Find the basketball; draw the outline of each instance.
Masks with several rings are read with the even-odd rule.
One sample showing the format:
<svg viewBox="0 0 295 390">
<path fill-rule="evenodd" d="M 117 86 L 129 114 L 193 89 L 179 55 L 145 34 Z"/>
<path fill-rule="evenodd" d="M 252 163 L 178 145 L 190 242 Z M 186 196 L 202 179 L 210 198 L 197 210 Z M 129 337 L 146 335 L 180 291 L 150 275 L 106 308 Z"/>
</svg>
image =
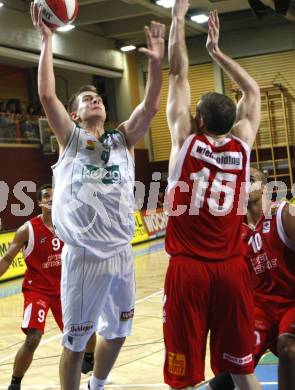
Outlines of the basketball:
<svg viewBox="0 0 295 390">
<path fill-rule="evenodd" d="M 35 0 L 35 2 L 39 8 L 42 7 L 42 19 L 49 27 L 53 29 L 64 26 L 73 22 L 77 16 L 78 8 L 78 0 Z"/>
</svg>

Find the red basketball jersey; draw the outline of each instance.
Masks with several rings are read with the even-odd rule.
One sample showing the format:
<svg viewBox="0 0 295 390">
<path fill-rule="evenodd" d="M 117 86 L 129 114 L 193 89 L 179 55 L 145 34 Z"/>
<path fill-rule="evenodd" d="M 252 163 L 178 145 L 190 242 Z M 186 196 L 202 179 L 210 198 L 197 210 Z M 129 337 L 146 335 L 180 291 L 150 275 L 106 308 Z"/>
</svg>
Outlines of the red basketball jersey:
<svg viewBox="0 0 295 390">
<path fill-rule="evenodd" d="M 241 228 L 241 239 L 243 247 L 243 252 L 245 257 L 247 258 L 249 253 L 249 249 L 248 240 L 250 235 L 252 234 L 253 230 L 247 223 L 247 219 L 245 218 Z M 250 269 L 252 272 L 252 268 L 250 265 Z M 249 262 L 246 263 L 249 265 Z"/>
<path fill-rule="evenodd" d="M 40 215 L 27 222 L 29 232 L 29 238 L 27 246 L 24 252 L 27 269 L 23 283 L 23 290 L 31 290 L 49 295 L 60 295 L 61 267 L 61 252 L 63 244 L 45 225 L 42 220 Z"/>
<path fill-rule="evenodd" d="M 243 254 L 241 242 L 241 227 L 246 209 L 246 198 L 245 191 L 249 176 L 249 160 L 250 150 L 247 144 L 233 136 L 228 137 L 218 143 L 211 138 L 203 134 L 194 134 L 187 138 L 181 149 L 175 166 L 168 182 L 169 208 L 169 216 L 166 234 L 166 250 L 171 256 L 180 255 L 215 260 L 223 260 L 235 256 Z"/>
<path fill-rule="evenodd" d="M 283 202 L 278 208 L 275 213 L 269 220 L 263 216 L 258 222 L 255 228 L 247 238 L 248 248 L 249 252 L 247 258 L 252 267 L 253 273 L 253 280 L 255 297 L 261 300 L 274 301 L 280 303 L 294 304 L 295 300 L 295 246 L 290 240 L 284 230 L 282 222 L 282 212 L 286 202 Z"/>
</svg>

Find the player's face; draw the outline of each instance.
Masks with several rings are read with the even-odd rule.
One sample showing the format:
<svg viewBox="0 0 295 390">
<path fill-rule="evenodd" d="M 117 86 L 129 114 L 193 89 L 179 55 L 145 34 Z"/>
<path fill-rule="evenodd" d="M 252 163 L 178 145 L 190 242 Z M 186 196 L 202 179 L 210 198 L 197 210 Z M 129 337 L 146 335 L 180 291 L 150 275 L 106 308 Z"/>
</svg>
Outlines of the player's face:
<svg viewBox="0 0 295 390">
<path fill-rule="evenodd" d="M 248 218 L 250 214 L 252 220 L 256 222 L 255 223 L 260 219 L 263 214 L 263 200 L 260 196 L 259 198 L 253 201 L 249 201 L 248 204 L 247 212 L 248 216 Z"/>
<path fill-rule="evenodd" d="M 46 188 L 42 190 L 41 195 L 41 200 L 39 201 L 39 205 L 42 210 L 42 213 L 51 213 L 52 202 L 52 198 L 53 192 L 52 188 Z"/>
<path fill-rule="evenodd" d="M 263 195 L 264 186 L 261 180 L 261 178 L 260 173 L 256 170 L 251 168 L 250 173 L 250 184 L 251 182 L 249 198 L 250 202 L 258 201 L 258 199 L 261 199 Z"/>
<path fill-rule="evenodd" d="M 94 92 L 90 91 L 85 91 L 78 96 L 78 105 L 77 114 L 81 121 L 86 121 L 90 119 L 96 119 L 104 122 L 106 118 L 106 113 L 102 98 Z"/>
</svg>

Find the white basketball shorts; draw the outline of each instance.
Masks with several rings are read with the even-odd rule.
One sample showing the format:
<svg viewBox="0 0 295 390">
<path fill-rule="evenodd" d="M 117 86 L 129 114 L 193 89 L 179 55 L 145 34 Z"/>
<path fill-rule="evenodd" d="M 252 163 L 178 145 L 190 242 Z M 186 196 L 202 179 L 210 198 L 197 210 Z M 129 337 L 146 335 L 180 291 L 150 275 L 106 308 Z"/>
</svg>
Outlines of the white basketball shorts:
<svg viewBox="0 0 295 390">
<path fill-rule="evenodd" d="M 64 327 L 62 345 L 75 352 L 83 351 L 92 333 L 98 329 L 100 335 L 107 339 L 119 338 L 131 335 L 132 319 L 134 314 L 135 294 L 134 264 L 132 250 L 130 246 L 109 259 L 101 260 L 96 257 L 86 248 L 65 245 L 62 252 L 62 268 L 61 297 Z"/>
</svg>

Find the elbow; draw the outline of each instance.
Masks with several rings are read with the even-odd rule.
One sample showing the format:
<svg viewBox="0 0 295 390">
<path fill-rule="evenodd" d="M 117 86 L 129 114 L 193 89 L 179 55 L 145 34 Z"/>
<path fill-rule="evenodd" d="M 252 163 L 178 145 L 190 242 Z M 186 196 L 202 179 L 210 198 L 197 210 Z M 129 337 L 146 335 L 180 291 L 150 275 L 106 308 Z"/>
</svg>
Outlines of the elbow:
<svg viewBox="0 0 295 390">
<path fill-rule="evenodd" d="M 251 82 L 250 90 L 252 94 L 257 96 L 260 97 L 260 88 L 258 84 L 254 79 L 252 83 Z"/>
<path fill-rule="evenodd" d="M 169 76 L 171 76 L 175 77 L 179 75 L 179 69 L 172 63 L 171 62 L 169 72 Z"/>
<path fill-rule="evenodd" d="M 39 98 L 42 105 L 45 105 L 53 101 L 55 97 L 55 95 L 45 92 L 43 93 L 39 93 Z"/>
<path fill-rule="evenodd" d="M 149 119 L 153 119 L 153 118 L 157 113 L 159 110 L 160 104 L 156 104 L 151 107 L 149 109 L 147 113 L 147 116 L 151 118 Z"/>
<path fill-rule="evenodd" d="M 254 94 L 258 97 L 260 97 L 260 88 L 257 82 L 255 80 L 252 87 L 253 89 L 253 94 Z"/>
<path fill-rule="evenodd" d="M 157 97 L 159 98 L 155 99 L 155 102 L 154 100 L 153 104 L 151 108 L 152 113 L 153 111 L 153 115 L 156 115 L 160 108 L 160 96 Z"/>
<path fill-rule="evenodd" d="M 160 106 L 160 101 L 158 98 L 158 100 L 149 105 L 146 105 L 144 108 L 144 115 L 148 120 L 152 120 L 159 110 Z"/>
<path fill-rule="evenodd" d="M 243 92 L 244 96 L 249 98 L 251 97 L 256 99 L 260 99 L 260 94 L 261 96 L 260 89 L 260 88 L 258 84 L 253 79 L 253 82 L 249 85 L 247 87 Z"/>
<path fill-rule="evenodd" d="M 171 60 L 170 64 L 169 75 L 169 76 L 174 78 L 177 79 L 182 79 L 187 78 L 188 72 L 188 63 L 183 59 L 179 59 L 175 60 Z"/>
</svg>

